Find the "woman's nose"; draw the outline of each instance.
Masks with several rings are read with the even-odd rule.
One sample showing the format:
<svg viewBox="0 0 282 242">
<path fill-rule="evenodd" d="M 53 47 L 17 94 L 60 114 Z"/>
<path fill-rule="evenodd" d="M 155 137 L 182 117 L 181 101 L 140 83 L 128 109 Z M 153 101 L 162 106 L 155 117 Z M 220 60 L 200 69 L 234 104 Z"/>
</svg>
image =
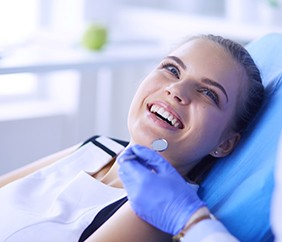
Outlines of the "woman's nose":
<svg viewBox="0 0 282 242">
<path fill-rule="evenodd" d="M 183 84 L 185 83 L 176 82 L 178 83 L 173 83 L 166 87 L 165 90 L 166 94 L 181 104 L 188 104 L 190 103 L 190 99 L 189 94 L 188 87 Z"/>
</svg>

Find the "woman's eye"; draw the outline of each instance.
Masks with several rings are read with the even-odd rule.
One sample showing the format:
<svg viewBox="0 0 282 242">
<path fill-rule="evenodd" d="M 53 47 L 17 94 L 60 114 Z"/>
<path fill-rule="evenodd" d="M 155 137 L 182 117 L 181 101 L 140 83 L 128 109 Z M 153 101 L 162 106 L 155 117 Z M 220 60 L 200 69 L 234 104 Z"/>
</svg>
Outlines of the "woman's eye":
<svg viewBox="0 0 282 242">
<path fill-rule="evenodd" d="M 217 93 L 212 90 L 208 88 L 202 88 L 198 90 L 209 98 L 217 105 L 219 104 L 219 99 Z"/>
<path fill-rule="evenodd" d="M 170 72 L 177 78 L 179 79 L 180 77 L 180 72 L 178 68 L 172 64 L 164 64 L 163 63 L 162 68 L 166 69 Z"/>
</svg>

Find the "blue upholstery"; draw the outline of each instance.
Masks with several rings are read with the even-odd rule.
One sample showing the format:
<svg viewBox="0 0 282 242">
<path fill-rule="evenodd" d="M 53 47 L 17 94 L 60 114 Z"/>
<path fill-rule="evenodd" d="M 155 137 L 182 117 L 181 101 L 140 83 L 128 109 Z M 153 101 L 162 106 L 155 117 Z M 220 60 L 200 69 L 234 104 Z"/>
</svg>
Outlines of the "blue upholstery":
<svg viewBox="0 0 282 242">
<path fill-rule="evenodd" d="M 199 192 L 201 197 L 206 201 L 208 206 L 212 211 L 240 241 L 256 242 L 261 241 L 273 241 L 269 220 L 271 199 L 274 184 L 273 171 L 276 162 L 277 148 L 282 127 L 282 34 L 270 34 L 256 40 L 245 46 L 260 69 L 264 84 L 267 90 L 268 97 L 264 106 L 257 119 L 236 150 L 229 156 L 218 161 L 204 181 Z"/>
</svg>

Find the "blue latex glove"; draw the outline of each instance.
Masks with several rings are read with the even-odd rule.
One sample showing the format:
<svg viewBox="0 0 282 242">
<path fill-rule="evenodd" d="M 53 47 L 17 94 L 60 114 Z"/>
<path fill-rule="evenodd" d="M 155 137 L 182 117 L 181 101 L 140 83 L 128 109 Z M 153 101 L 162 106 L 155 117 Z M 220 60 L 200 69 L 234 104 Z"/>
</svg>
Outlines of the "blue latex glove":
<svg viewBox="0 0 282 242">
<path fill-rule="evenodd" d="M 165 160 L 160 154 L 146 147 L 138 145 L 134 145 L 123 152 L 117 159 L 120 166 L 119 169 L 119 175 L 128 193 L 128 198 L 135 213 L 144 220 L 154 226 L 165 232 L 175 235 L 182 229 L 194 212 L 205 205 L 199 198 L 196 192 L 183 178 L 170 163 Z"/>
</svg>

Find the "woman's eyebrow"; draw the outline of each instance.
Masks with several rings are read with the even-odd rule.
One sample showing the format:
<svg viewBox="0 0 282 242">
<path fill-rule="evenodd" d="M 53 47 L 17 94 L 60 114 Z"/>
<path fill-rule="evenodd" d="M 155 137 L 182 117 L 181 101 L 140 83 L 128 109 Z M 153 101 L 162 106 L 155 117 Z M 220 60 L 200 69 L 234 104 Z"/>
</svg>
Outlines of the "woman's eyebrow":
<svg viewBox="0 0 282 242">
<path fill-rule="evenodd" d="M 187 68 L 183 61 L 177 57 L 175 56 L 167 56 L 166 58 L 172 59 L 173 60 L 179 64 L 184 70 Z"/>
<path fill-rule="evenodd" d="M 204 78 L 202 81 L 207 84 L 210 85 L 214 86 L 218 88 L 222 91 L 226 98 L 226 99 L 228 103 L 228 96 L 226 92 L 226 91 L 222 85 L 217 82 L 207 78 Z"/>
</svg>

